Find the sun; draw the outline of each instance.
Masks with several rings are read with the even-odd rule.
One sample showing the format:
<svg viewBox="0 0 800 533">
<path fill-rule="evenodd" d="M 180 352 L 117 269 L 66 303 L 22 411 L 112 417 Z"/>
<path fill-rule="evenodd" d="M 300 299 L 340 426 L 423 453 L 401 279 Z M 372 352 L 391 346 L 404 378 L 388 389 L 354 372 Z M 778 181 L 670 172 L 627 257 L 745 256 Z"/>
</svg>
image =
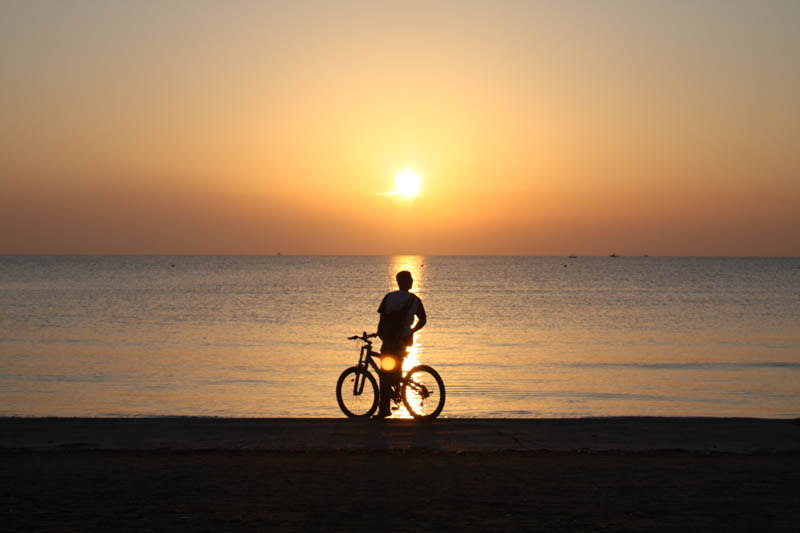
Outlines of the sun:
<svg viewBox="0 0 800 533">
<path fill-rule="evenodd" d="M 415 198 L 419 195 L 421 187 L 421 177 L 418 173 L 411 169 L 405 169 L 396 173 L 395 178 L 395 191 L 392 191 L 408 200 Z"/>
</svg>

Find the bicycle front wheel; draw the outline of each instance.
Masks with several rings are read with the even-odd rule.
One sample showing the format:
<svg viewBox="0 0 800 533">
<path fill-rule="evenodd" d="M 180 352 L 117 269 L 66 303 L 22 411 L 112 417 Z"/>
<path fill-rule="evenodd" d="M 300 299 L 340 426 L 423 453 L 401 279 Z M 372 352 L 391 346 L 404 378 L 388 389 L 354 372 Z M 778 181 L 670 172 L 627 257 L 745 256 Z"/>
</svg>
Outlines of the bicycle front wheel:
<svg viewBox="0 0 800 533">
<path fill-rule="evenodd" d="M 426 365 L 420 365 L 413 368 L 407 373 L 403 383 L 402 392 L 403 403 L 410 414 L 416 419 L 432 419 L 437 417 L 443 409 L 445 401 L 445 389 L 443 381 L 436 370 Z"/>
<path fill-rule="evenodd" d="M 378 386 L 374 377 L 365 369 L 354 366 L 346 369 L 340 376 L 337 382 L 336 391 L 337 401 L 341 409 L 349 418 L 368 418 L 374 413 L 378 405 Z"/>
</svg>

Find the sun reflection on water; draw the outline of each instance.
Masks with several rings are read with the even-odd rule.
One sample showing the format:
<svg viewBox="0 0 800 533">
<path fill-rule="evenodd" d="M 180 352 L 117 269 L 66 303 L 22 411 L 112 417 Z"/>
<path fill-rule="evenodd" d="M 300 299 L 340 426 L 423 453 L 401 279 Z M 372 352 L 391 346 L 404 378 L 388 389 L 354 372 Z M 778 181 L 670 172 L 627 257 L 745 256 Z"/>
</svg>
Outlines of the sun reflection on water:
<svg viewBox="0 0 800 533">
<path fill-rule="evenodd" d="M 424 292 L 424 256 L 404 255 L 402 256 L 394 256 L 390 265 L 390 279 L 392 283 L 392 290 L 396 290 L 395 275 L 399 272 L 405 270 L 411 273 L 414 281 L 413 286 L 410 292 L 415 294 L 422 299 Z M 422 335 L 419 331 L 414 334 L 414 340 L 413 345 L 408 348 L 406 356 L 403 363 L 403 373 L 422 363 L 423 345 L 421 339 Z M 392 418 L 410 419 L 412 417 L 403 404 L 401 403 L 398 410 L 394 411 Z M 412 327 L 417 323 L 416 317 Z"/>
</svg>

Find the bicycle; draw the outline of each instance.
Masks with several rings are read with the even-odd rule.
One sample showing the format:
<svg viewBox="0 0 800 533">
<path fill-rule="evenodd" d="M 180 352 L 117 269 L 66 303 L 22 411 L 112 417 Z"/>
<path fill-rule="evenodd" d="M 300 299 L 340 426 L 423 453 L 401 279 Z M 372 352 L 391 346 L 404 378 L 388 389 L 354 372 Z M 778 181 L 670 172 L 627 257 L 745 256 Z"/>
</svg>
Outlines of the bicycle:
<svg viewBox="0 0 800 533">
<path fill-rule="evenodd" d="M 387 360 L 390 356 L 384 354 L 382 359 L 380 354 L 372 350 L 372 338 L 376 337 L 378 333 L 368 334 L 364 331 L 361 336 L 350 336 L 348 340 L 361 340 L 359 360 L 356 366 L 345 369 L 339 377 L 336 386 L 337 401 L 342 411 L 350 418 L 368 418 L 373 415 L 379 404 L 379 387 L 375 378 L 369 370 L 371 367 L 380 376 L 380 369 L 374 358 L 378 358 L 384 365 L 397 364 L 396 359 Z M 445 389 L 443 381 L 438 372 L 428 365 L 417 365 L 409 370 L 392 389 L 392 401 L 397 404 L 402 401 L 409 413 L 416 419 L 434 419 L 441 413 L 445 402 Z"/>
</svg>

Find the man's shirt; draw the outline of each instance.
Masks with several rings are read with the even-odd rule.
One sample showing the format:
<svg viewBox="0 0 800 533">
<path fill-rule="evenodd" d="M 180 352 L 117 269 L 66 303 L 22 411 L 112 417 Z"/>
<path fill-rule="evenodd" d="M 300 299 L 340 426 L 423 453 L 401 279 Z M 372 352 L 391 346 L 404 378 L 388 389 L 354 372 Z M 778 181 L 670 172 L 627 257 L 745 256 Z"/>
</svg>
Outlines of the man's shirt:
<svg viewBox="0 0 800 533">
<path fill-rule="evenodd" d="M 410 292 L 401 290 L 397 290 L 389 293 L 383 298 L 377 311 L 382 315 L 389 314 L 401 310 L 408 305 L 408 310 L 400 317 L 397 326 L 397 330 L 401 332 L 400 337 L 407 337 L 411 335 L 411 327 L 413 323 L 415 315 L 418 316 L 420 321 L 426 321 L 426 313 L 424 307 L 420 298 Z"/>
</svg>

